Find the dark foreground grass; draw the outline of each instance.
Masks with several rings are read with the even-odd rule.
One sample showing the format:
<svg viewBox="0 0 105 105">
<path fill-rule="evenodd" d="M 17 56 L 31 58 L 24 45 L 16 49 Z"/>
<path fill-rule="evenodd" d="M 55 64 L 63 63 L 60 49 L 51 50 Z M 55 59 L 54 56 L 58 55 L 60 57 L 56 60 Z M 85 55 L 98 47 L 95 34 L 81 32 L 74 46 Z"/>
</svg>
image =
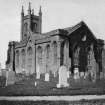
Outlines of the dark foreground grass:
<svg viewBox="0 0 105 105">
<path fill-rule="evenodd" d="M 105 80 L 101 80 L 94 83 L 92 82 L 86 81 L 88 80 L 81 80 L 75 81 L 71 80 L 69 81 L 70 85 L 68 88 L 59 88 L 61 89 L 56 88 L 56 82 L 46 82 L 42 80 L 38 80 L 37 82 L 37 86 L 35 88 L 35 81 L 37 81 L 33 78 L 28 78 L 30 79 L 23 80 L 19 82 L 16 83 L 16 84 L 5 87 L 0 87 L 0 96 L 47 96 L 58 95 L 56 96 L 63 95 L 100 95 L 105 94 Z"/>
<path fill-rule="evenodd" d="M 1 102 L 0 100 L 0 105 L 105 105 L 105 100 L 87 100 L 73 101 L 6 101 L 2 100 Z"/>
</svg>

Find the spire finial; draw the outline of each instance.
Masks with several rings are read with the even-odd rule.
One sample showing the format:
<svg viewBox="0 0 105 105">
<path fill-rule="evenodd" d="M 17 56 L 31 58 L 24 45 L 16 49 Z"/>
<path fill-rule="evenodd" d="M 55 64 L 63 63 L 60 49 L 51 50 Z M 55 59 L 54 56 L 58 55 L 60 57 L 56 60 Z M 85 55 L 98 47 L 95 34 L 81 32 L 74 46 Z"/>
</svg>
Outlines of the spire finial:
<svg viewBox="0 0 105 105">
<path fill-rule="evenodd" d="M 31 3 L 29 1 L 29 5 L 28 9 L 29 15 L 31 12 Z"/>
<path fill-rule="evenodd" d="M 29 1 L 29 10 L 31 10 L 31 3 Z"/>
<path fill-rule="evenodd" d="M 24 14 L 24 8 L 22 4 L 22 9 L 21 13 Z"/>
<path fill-rule="evenodd" d="M 32 9 L 32 13 L 34 16 L 34 9 Z"/>
<path fill-rule="evenodd" d="M 42 14 L 41 6 L 40 4 L 39 14 Z"/>
</svg>

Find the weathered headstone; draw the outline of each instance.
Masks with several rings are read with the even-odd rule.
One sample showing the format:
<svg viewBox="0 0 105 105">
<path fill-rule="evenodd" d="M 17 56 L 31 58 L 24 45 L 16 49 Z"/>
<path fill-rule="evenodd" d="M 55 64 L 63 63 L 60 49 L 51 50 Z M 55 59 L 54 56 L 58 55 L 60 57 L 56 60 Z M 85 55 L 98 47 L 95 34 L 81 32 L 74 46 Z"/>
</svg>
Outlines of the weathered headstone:
<svg viewBox="0 0 105 105">
<path fill-rule="evenodd" d="M 49 73 L 45 73 L 45 81 L 49 81 Z"/>
<path fill-rule="evenodd" d="M 84 74 L 84 79 L 89 79 L 90 81 L 89 72 L 87 70 Z"/>
<path fill-rule="evenodd" d="M 15 83 L 15 72 L 13 71 L 7 71 L 6 74 L 6 86 L 9 85 L 11 85 Z"/>
<path fill-rule="evenodd" d="M 37 82 L 35 80 L 35 88 L 37 86 Z"/>
<path fill-rule="evenodd" d="M 104 73 L 102 72 L 100 72 L 100 79 L 103 79 L 104 77 Z"/>
<path fill-rule="evenodd" d="M 78 68 L 75 68 L 74 71 L 74 79 L 79 79 L 80 78 L 79 73 L 79 72 Z"/>
<path fill-rule="evenodd" d="M 40 79 L 40 68 L 38 64 L 36 72 L 36 79 Z"/>
<path fill-rule="evenodd" d="M 2 76 L 5 77 L 6 77 L 6 70 L 4 68 L 2 71 Z"/>
<path fill-rule="evenodd" d="M 0 64 L 0 76 L 2 76 L 2 74 L 1 63 Z"/>
<path fill-rule="evenodd" d="M 67 78 L 71 77 L 70 76 L 70 71 L 67 71 Z"/>
<path fill-rule="evenodd" d="M 55 78 L 57 75 L 57 73 L 55 72 L 53 74 Z"/>
<path fill-rule="evenodd" d="M 84 72 L 80 72 L 80 77 L 84 77 L 85 75 L 85 73 Z"/>
<path fill-rule="evenodd" d="M 61 66 L 59 69 L 59 81 L 57 85 L 58 88 L 63 87 L 68 87 L 69 85 L 67 81 L 68 77 L 67 74 L 67 70 L 66 66 Z"/>
</svg>

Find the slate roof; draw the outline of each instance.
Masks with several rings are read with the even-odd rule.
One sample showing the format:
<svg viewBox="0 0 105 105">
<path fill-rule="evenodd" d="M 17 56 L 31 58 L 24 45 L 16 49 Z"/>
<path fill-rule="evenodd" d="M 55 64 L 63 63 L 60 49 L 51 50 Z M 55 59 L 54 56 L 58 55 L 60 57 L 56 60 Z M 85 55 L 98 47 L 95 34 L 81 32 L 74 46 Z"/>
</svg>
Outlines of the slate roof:
<svg viewBox="0 0 105 105">
<path fill-rule="evenodd" d="M 68 36 L 75 31 L 84 25 L 86 27 L 87 27 L 88 30 L 93 34 L 86 24 L 84 24 L 86 23 L 82 21 L 77 24 L 71 27 L 69 27 L 61 29 L 52 30 L 52 31 L 40 34 L 30 32 L 30 36 L 33 43 L 35 43 L 35 41 L 42 40 L 49 37 L 57 35 L 64 35 Z M 20 42 L 16 44 L 16 47 L 19 47 L 26 46 L 28 40 L 24 41 L 20 41 Z M 97 38 L 93 35 L 93 36 L 95 39 Z"/>
</svg>

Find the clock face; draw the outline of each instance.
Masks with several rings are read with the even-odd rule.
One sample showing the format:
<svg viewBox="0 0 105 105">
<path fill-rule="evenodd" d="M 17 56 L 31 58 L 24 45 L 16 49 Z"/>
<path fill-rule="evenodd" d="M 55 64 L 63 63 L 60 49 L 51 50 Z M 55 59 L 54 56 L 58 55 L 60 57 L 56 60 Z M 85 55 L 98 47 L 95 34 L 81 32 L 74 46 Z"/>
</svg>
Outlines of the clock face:
<svg viewBox="0 0 105 105">
<path fill-rule="evenodd" d="M 86 35 L 84 35 L 82 39 L 82 41 L 86 41 Z"/>
</svg>

